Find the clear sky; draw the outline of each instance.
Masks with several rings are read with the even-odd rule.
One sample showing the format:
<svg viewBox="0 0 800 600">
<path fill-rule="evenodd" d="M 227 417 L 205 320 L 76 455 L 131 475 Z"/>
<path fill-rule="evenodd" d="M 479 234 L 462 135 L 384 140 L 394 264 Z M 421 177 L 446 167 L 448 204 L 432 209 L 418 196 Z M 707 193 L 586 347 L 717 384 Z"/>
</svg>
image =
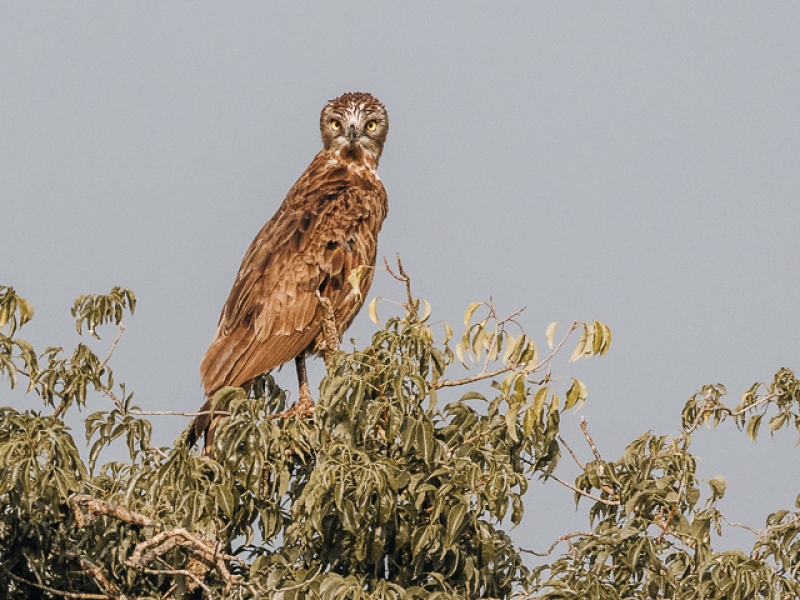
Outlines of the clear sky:
<svg viewBox="0 0 800 600">
<path fill-rule="evenodd" d="M 346 91 L 370 91 L 386 105 L 392 123 L 380 168 L 391 206 L 380 240 L 380 255 L 401 254 L 417 295 L 431 301 L 435 315 L 459 327 L 467 304 L 492 297 L 501 314 L 528 306 L 522 321 L 543 346 L 547 323 L 599 318 L 615 333 L 609 355 L 586 362 L 558 365 L 556 374 L 580 377 L 590 390 L 583 414 L 605 459 L 614 459 L 629 442 L 646 431 L 676 432 L 683 402 L 705 383 L 724 382 L 734 402 L 754 381 L 769 380 L 780 367 L 800 368 L 798 193 L 800 186 L 800 4 L 793 2 L 458 3 L 3 2 L 0 26 L 0 280 L 34 303 L 37 318 L 21 333 L 39 347 L 77 344 L 69 309 L 78 294 L 103 293 L 118 284 L 134 290 L 140 302 L 114 357 L 116 379 L 127 383 L 143 409 L 195 410 L 203 402 L 198 369 L 246 247 L 321 146 L 317 115 L 326 101 Z M 720 506 L 730 519 L 761 527 L 767 512 L 794 506 L 798 457 L 793 432 L 753 444 L 730 428 L 696 433 L 693 450 L 702 456 L 701 476 L 726 475 L 729 494 Z M 572 510 L 572 493 L 552 482 L 530 490 L 525 523 L 512 534 L 526 546 L 542 550 L 561 534 L 586 525 Z M 402 300 L 403 289 L 387 274 L 379 272 L 370 294 Z M 171 443 L 187 422 L 175 417 L 155 422 L 158 443 Z M 588 459 L 578 428 L 579 414 L 564 419 L 564 436 Z M 367 341 L 374 326 L 363 313 L 346 336 Z M 39 408 L 36 399 L 2 391 L 0 403 Z M 737 533 L 725 543 L 750 545 L 753 536 Z M 96 351 L 102 355 L 115 334 L 109 327 Z M 292 369 L 284 369 L 280 381 L 294 386 Z M 564 461 L 560 473 L 571 480 L 576 471 Z M 323 373 L 317 360 L 311 378 Z"/>
</svg>

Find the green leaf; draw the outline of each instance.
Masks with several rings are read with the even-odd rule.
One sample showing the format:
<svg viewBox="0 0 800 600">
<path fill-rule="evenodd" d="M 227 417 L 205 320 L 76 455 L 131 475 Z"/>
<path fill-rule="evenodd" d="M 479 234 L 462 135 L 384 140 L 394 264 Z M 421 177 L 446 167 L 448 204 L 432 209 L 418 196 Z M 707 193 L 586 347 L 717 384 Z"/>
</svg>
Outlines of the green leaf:
<svg viewBox="0 0 800 600">
<path fill-rule="evenodd" d="M 726 479 L 720 475 L 715 477 L 708 481 L 708 482 L 712 489 L 712 500 L 721 499 L 724 495 L 726 490 L 727 484 Z"/>
<path fill-rule="evenodd" d="M 516 430 L 517 420 L 520 408 L 519 403 L 510 408 L 507 412 L 505 416 L 505 421 L 509 435 L 513 441 L 518 443 L 519 439 Z"/>
<path fill-rule="evenodd" d="M 431 423 L 427 421 L 422 421 L 417 428 L 417 442 L 418 448 L 426 461 L 430 462 L 432 456 L 434 445 L 434 438 L 433 427 Z"/>
<path fill-rule="evenodd" d="M 368 313 L 369 317 L 376 325 L 380 326 L 380 322 L 378 317 L 377 308 L 377 302 L 380 297 L 375 297 L 368 305 Z"/>
<path fill-rule="evenodd" d="M 456 355 L 459 360 L 465 368 L 468 368 L 464 359 L 464 346 L 461 342 L 456 345 L 455 350 Z"/>
<path fill-rule="evenodd" d="M 536 420 L 536 416 L 535 411 L 533 407 L 526 408 L 525 414 L 523 418 L 523 434 L 526 438 L 530 436 L 533 430 Z"/>
<path fill-rule="evenodd" d="M 751 441 L 755 442 L 757 437 L 758 431 L 760 427 L 762 419 L 764 415 L 762 414 L 751 417 L 748 423 L 746 431 L 748 436 L 751 440 Z"/>
<path fill-rule="evenodd" d="M 456 537 L 460 529 L 467 511 L 467 505 L 463 503 L 459 503 L 452 507 L 448 513 L 447 517 L 445 543 L 446 546 L 450 546 L 456 541 Z"/>
<path fill-rule="evenodd" d="M 236 506 L 233 495 L 230 489 L 223 485 L 216 486 L 215 497 L 216 503 L 220 508 L 225 516 L 232 519 Z"/>
<path fill-rule="evenodd" d="M 484 302 L 474 302 L 470 304 L 465 312 L 465 327 L 468 331 L 470 328 L 470 322 L 473 314 L 477 308 L 481 306 Z"/>
<path fill-rule="evenodd" d="M 551 350 L 554 349 L 554 338 L 555 332 L 557 328 L 561 321 L 557 321 L 549 324 L 546 330 L 545 336 L 549 347 Z"/>
<path fill-rule="evenodd" d="M 569 362 L 573 362 L 577 360 L 584 355 L 587 343 L 588 337 L 588 326 L 584 325 L 583 331 L 580 339 L 569 360 Z"/>
<path fill-rule="evenodd" d="M 536 420 L 540 419 L 543 412 L 544 403 L 549 391 L 549 387 L 546 386 L 539 389 L 536 393 L 534 397 L 533 408 L 534 416 Z"/>
</svg>

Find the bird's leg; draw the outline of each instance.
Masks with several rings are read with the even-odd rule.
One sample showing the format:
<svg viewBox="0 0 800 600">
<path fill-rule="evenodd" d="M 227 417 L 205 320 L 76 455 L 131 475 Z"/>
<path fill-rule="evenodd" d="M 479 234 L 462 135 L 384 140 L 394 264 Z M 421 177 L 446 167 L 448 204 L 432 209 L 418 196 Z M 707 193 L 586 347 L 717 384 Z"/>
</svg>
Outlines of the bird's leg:
<svg viewBox="0 0 800 600">
<path fill-rule="evenodd" d="M 313 414 L 314 402 L 310 390 L 305 361 L 305 351 L 295 358 L 296 367 L 299 385 L 299 398 L 295 406 L 291 412 L 295 412 L 298 416 L 303 415 L 309 415 Z"/>
<path fill-rule="evenodd" d="M 323 296 L 317 290 L 316 294 L 318 302 L 322 307 L 325 313 L 322 322 L 322 341 L 319 345 L 319 348 L 322 352 L 326 366 L 339 348 L 339 342 L 334 310 L 329 299 Z"/>
</svg>

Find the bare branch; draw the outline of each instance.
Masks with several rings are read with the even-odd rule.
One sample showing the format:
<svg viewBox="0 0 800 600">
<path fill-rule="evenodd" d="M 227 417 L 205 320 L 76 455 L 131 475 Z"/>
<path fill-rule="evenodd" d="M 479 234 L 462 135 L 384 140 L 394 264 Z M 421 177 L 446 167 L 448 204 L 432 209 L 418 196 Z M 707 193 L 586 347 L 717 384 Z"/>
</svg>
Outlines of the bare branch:
<svg viewBox="0 0 800 600">
<path fill-rule="evenodd" d="M 386 258 L 384 255 L 384 263 L 386 269 L 392 277 L 401 282 L 405 283 L 408 302 L 405 306 L 408 311 L 414 314 L 417 322 L 421 322 L 416 308 L 416 304 L 414 300 L 410 285 L 410 280 L 403 268 L 399 253 L 397 253 L 396 256 L 398 267 L 399 275 L 395 274 L 389 266 Z"/>
<path fill-rule="evenodd" d="M 581 416 L 581 421 L 580 426 L 589 445 L 597 461 L 599 462 L 603 461 L 588 431 L 588 424 L 585 418 Z"/>
<path fill-rule="evenodd" d="M 137 525 L 151 525 L 153 522 L 150 518 L 104 501 L 84 494 L 73 494 L 68 501 L 73 512 L 80 527 L 84 527 L 92 523 L 96 520 L 97 515 L 108 515 L 125 522 Z M 88 515 L 85 515 L 79 507 L 84 504 L 88 510 Z"/>
<path fill-rule="evenodd" d="M 718 517 L 722 519 L 726 523 L 730 526 L 735 527 L 741 528 L 751 532 L 760 538 L 763 536 L 763 532 L 755 529 L 749 526 L 736 522 L 732 522 L 727 519 L 718 509 L 716 512 Z"/>
</svg>

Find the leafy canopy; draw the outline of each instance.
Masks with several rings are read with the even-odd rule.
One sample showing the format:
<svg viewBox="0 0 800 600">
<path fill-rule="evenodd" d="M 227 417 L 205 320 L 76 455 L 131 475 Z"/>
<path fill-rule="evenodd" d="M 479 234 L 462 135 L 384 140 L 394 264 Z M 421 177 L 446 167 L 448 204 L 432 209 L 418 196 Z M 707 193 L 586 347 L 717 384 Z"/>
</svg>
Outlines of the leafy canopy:
<svg viewBox="0 0 800 600">
<path fill-rule="evenodd" d="M 107 295 L 80 296 L 73 307 L 77 331 L 99 339 L 96 328 L 113 323 L 120 329 L 103 360 L 83 342 L 68 357 L 60 347 L 37 352 L 16 334 L 33 316 L 33 307 L 11 288 L 0 286 L 0 371 L 14 388 L 22 379 L 43 404 L 44 410 L 0 408 L 0 588 L 10 598 L 322 598 L 326 599 L 507 598 L 515 595 L 554 598 L 780 598 L 798 595 L 797 573 L 800 562 L 800 515 L 782 510 L 770 515 L 751 552 L 714 552 L 711 534 L 720 532 L 725 521 L 716 504 L 726 491 L 724 477 L 703 481 L 696 476 L 697 458 L 690 453 L 691 436 L 704 421 L 716 427 L 729 417 L 754 440 L 766 415 L 771 433 L 799 423 L 800 386 L 790 370 L 780 370 L 771 383 L 752 386 L 736 409 L 725 406 L 723 386 L 706 386 L 686 403 L 679 435 L 646 434 L 633 441 L 616 462 L 603 459 L 582 422 L 593 460 L 583 465 L 558 433 L 563 413 L 587 400 L 584 383 L 552 374 L 552 361 L 569 339 L 576 336 L 572 360 L 606 353 L 612 332 L 601 322 L 574 323 L 557 343 L 557 322 L 544 333 L 550 351 L 543 355 L 519 325 L 519 313 L 500 320 L 490 303 L 474 303 L 466 310 L 464 334 L 456 339 L 449 324 L 433 324 L 428 304 L 409 295 L 401 315 L 388 318 L 365 348 L 335 354 L 322 381 L 313 419 L 297 418 L 287 411 L 287 394 L 266 374 L 248 394 L 239 388 L 223 388 L 213 399 L 214 411 L 226 414 L 215 435 L 215 460 L 201 456 L 181 438 L 170 448 L 151 444 L 152 415 L 133 404 L 133 393 L 115 381 L 109 361 L 124 329 L 122 319 L 137 306 L 133 292 L 116 287 Z M 505 529 L 521 523 L 530 478 L 537 476 L 572 488 L 576 503 L 589 502 L 590 528 L 556 540 L 570 543 L 565 554 L 532 568 Z M 72 408 L 102 408 L 85 418 L 86 462 L 63 418 Z M 555 475 L 564 448 L 582 471 L 572 484 Z M 114 440 L 125 442 L 128 459 L 104 461 Z M 474 370 L 467 377 L 453 378 L 459 363 Z M 376 301 L 367 310 L 378 323 Z"/>
</svg>

